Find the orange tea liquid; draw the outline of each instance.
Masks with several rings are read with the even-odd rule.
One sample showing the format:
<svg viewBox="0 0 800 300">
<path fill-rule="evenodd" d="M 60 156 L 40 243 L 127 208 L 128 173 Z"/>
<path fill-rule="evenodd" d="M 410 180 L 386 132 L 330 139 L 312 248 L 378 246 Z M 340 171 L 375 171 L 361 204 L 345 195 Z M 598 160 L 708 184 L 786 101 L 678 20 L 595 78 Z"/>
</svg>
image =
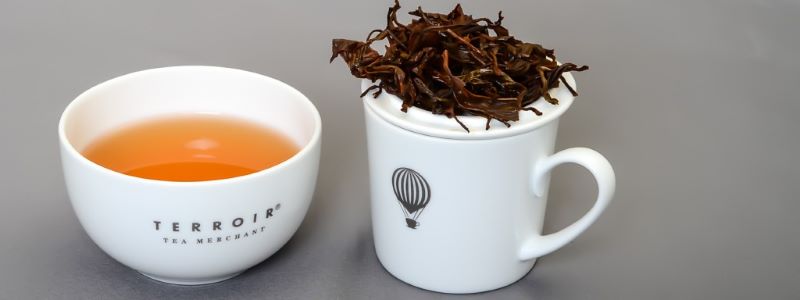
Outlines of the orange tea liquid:
<svg viewBox="0 0 800 300">
<path fill-rule="evenodd" d="M 194 114 L 162 117 L 132 124 L 117 130 L 94 141 L 81 152 L 89 160 L 114 171 L 142 178 L 170 181 L 201 181 L 222 179 L 245 175 L 272 167 L 288 159 L 299 151 L 299 147 L 287 137 L 271 129 L 246 120 L 212 115 Z"/>
</svg>

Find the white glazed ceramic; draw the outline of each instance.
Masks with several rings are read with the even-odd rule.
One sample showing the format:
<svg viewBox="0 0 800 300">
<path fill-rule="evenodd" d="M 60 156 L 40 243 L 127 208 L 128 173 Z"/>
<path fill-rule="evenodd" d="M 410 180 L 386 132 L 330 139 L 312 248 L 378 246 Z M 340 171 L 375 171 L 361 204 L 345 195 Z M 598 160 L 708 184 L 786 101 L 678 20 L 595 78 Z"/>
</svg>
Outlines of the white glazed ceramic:
<svg viewBox="0 0 800 300">
<path fill-rule="evenodd" d="M 191 285 L 217 282 L 234 276 L 269 257 L 286 243 L 298 228 L 310 204 L 316 181 L 320 151 L 321 124 L 319 115 L 313 104 L 297 90 L 275 79 L 242 70 L 200 66 L 183 66 L 148 70 L 125 75 L 97 85 L 77 97 L 64 111 L 59 124 L 59 135 L 63 168 L 68 193 L 77 216 L 87 233 L 96 244 L 114 259 L 156 280 L 172 283 Z M 157 116 L 188 113 L 218 114 L 246 119 L 274 128 L 287 135 L 302 147 L 301 151 L 282 164 L 249 175 L 220 180 L 196 182 L 172 182 L 142 179 L 111 171 L 88 160 L 80 154 L 81 150 L 98 137 L 128 123 Z"/>
<path fill-rule="evenodd" d="M 537 258 L 561 247 L 574 239 L 596 220 L 612 198 L 615 187 L 615 177 L 611 166 L 601 154 L 586 148 L 572 148 L 553 154 L 559 117 L 572 105 L 573 97 L 562 84 L 559 89 L 550 92 L 561 101 L 559 105 L 552 105 L 541 99 L 533 105 L 545 113 L 537 117 L 531 112 L 523 112 L 520 121 L 509 128 L 494 120 L 489 130 L 485 130 L 486 120 L 480 117 L 463 117 L 459 119 L 473 131 L 467 134 L 454 120 L 416 108 L 410 108 L 407 114 L 400 111 L 401 99 L 384 92 L 376 100 L 370 92 L 364 98 L 369 160 L 373 231 L 377 256 L 385 268 L 396 277 L 410 284 L 424 289 L 448 293 L 475 293 L 500 288 L 518 280 L 531 270 Z M 599 194 L 595 203 L 588 213 L 573 224 L 556 233 L 541 236 L 551 169 L 563 163 L 576 163 L 588 169 L 596 178 Z M 363 80 L 362 91 L 373 84 L 369 81 Z M 574 80 L 569 73 L 565 77 L 574 88 Z"/>
</svg>

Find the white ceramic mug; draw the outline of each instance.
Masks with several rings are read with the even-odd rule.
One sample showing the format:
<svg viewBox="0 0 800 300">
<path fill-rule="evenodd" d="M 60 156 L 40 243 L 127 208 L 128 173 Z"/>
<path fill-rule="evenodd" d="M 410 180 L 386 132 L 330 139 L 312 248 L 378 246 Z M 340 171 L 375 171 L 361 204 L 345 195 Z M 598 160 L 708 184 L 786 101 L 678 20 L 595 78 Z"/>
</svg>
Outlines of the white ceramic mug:
<svg viewBox="0 0 800 300">
<path fill-rule="evenodd" d="M 387 271 L 405 282 L 424 289 L 449 293 L 472 293 L 496 289 L 513 283 L 530 271 L 537 258 L 561 247 L 574 239 L 596 220 L 612 198 L 615 187 L 615 177 L 612 167 L 601 154 L 586 148 L 571 148 L 553 154 L 559 117 L 570 107 L 574 98 L 563 85 L 550 93 L 560 100 L 560 105 L 552 105 L 541 99 L 532 105 L 544 113 L 540 117 L 528 111 L 521 112 L 520 120 L 509 128 L 494 120 L 489 130 L 485 130 L 486 118 L 466 115 L 459 118 L 472 132 L 468 133 L 454 120 L 414 107 L 404 113 L 400 111 L 401 99 L 384 92 L 376 100 L 370 91 L 363 99 L 366 121 L 369 161 L 373 232 L 377 256 Z M 576 163 L 588 169 L 595 176 L 599 192 L 596 202 L 589 212 L 573 224 L 556 233 L 541 236 L 551 170 L 562 163 Z M 373 84 L 365 79 L 362 83 L 362 91 Z M 563 74 L 574 88 L 574 80 L 570 74 Z"/>
<path fill-rule="evenodd" d="M 259 74 L 228 68 L 198 66 L 183 66 L 148 70 L 125 75 L 97 85 L 77 97 L 64 111 L 58 127 L 63 169 L 68 193 L 78 219 L 92 240 L 111 257 L 151 278 L 164 282 L 190 285 L 217 282 L 234 276 L 264 260 L 284 245 L 299 227 L 309 207 L 315 186 L 320 154 L 321 121 L 317 110 L 309 100 L 295 89 L 279 81 Z M 219 180 L 192 182 L 174 182 L 144 179 L 115 172 L 94 163 L 81 155 L 81 150 L 98 137 L 132 122 L 153 117 L 187 113 L 216 114 L 249 120 L 273 128 L 287 136 L 301 146 L 301 151 L 283 163 L 249 175 Z"/>
</svg>

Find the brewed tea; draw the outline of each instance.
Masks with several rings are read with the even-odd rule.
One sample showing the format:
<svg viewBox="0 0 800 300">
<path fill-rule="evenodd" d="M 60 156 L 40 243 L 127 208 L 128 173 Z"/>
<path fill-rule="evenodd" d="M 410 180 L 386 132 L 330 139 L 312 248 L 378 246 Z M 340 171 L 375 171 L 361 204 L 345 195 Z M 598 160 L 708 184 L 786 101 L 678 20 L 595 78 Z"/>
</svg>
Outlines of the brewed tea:
<svg viewBox="0 0 800 300">
<path fill-rule="evenodd" d="M 119 129 L 99 138 L 86 147 L 81 153 L 88 159 L 108 169 L 133 176 L 149 179 L 172 181 L 201 181 L 223 179 L 250 174 L 276 165 L 288 159 L 299 151 L 299 147 L 289 138 L 274 130 L 256 123 L 237 118 L 202 114 L 187 114 L 166 116 L 135 123 Z"/>
</svg>

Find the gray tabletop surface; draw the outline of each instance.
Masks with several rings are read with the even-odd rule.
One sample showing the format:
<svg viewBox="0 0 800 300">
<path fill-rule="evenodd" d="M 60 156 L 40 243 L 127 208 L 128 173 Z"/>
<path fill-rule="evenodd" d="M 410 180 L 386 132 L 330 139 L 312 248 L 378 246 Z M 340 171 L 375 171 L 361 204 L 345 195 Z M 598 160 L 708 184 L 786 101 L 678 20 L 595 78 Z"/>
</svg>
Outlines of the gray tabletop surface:
<svg viewBox="0 0 800 300">
<path fill-rule="evenodd" d="M 459 297 L 420 290 L 395 279 L 381 267 L 373 250 L 369 212 L 367 157 L 359 85 L 340 61 L 329 64 L 331 38 L 361 39 L 372 29 L 384 27 L 387 1 L 54 1 L 0 0 L 0 299 L 230 298 L 235 299 L 434 299 Z M 541 259 L 530 274 L 508 287 L 462 298 L 493 299 L 800 299 L 800 148 L 800 58 L 800 2 L 789 1 L 464 1 L 468 14 L 493 17 L 502 9 L 513 36 L 557 49 L 559 59 L 590 65 L 591 70 L 576 75 L 581 95 L 562 121 L 556 149 L 586 145 L 606 155 L 617 171 L 617 196 L 597 223 L 571 244 Z M 182 287 L 153 282 L 107 257 L 86 235 L 74 215 L 65 190 L 58 154 L 56 124 L 61 111 L 76 95 L 99 82 L 137 70 L 173 65 L 217 65 L 244 69 L 279 78 L 305 93 L 318 107 L 323 118 L 323 151 L 317 190 L 310 210 L 295 237 L 271 258 L 232 280 L 199 287 Z M 575 220 L 590 207 L 597 188 L 586 170 L 567 165 L 554 172 L 545 231 L 554 232 Z M 452 0 L 423 3 L 429 11 L 447 11 L 455 4 Z M 419 5 L 418 1 L 404 1 L 404 12 Z"/>
</svg>

